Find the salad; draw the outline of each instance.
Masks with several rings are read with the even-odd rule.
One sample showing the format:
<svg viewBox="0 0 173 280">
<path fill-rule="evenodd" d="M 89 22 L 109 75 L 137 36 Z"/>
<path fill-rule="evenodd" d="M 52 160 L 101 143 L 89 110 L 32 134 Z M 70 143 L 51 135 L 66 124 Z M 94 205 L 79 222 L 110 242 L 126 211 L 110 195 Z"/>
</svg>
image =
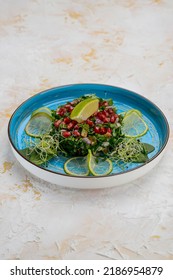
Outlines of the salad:
<svg viewBox="0 0 173 280">
<path fill-rule="evenodd" d="M 108 151 L 113 144 L 113 142 L 120 137 L 121 133 L 121 116 L 118 115 L 114 106 L 112 106 L 112 100 L 107 101 L 100 99 L 96 98 L 90 99 L 84 96 L 62 106 L 54 113 L 55 119 L 53 130 L 53 134 L 59 133 L 59 138 L 61 145 L 61 149 L 69 156 L 84 156 L 88 154 L 88 149 L 90 149 L 94 155 L 98 156 L 104 154 L 104 155 L 108 154 Z M 78 118 L 73 117 L 73 111 L 76 105 L 85 100 L 88 101 L 94 101 L 96 108 L 95 112 L 85 120 L 75 120 Z"/>
<path fill-rule="evenodd" d="M 113 168 L 112 163 L 115 162 L 121 166 L 126 163 L 132 162 L 139 163 L 144 163 L 148 161 L 148 154 L 154 150 L 153 146 L 149 144 L 141 142 L 140 137 L 147 133 L 148 127 L 144 120 L 140 111 L 134 109 L 118 114 L 117 109 L 114 105 L 112 99 L 104 99 L 92 94 L 90 95 L 85 95 L 59 106 L 54 111 L 46 107 L 41 107 L 33 112 L 30 119 L 25 128 L 26 134 L 30 136 L 29 140 L 26 144 L 26 148 L 20 151 L 22 155 L 37 165 L 42 165 L 47 164 L 49 160 L 55 157 L 65 156 L 67 159 L 64 165 L 64 170 L 67 174 L 76 176 L 79 175 L 107 175 L 111 173 Z M 81 168 L 76 169 L 76 165 Z"/>
</svg>

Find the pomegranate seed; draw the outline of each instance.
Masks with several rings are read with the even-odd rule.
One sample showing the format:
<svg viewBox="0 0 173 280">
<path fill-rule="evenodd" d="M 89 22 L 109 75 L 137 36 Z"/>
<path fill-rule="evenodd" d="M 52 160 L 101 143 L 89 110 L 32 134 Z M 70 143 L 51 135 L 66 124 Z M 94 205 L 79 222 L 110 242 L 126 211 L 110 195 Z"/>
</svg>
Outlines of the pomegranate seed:
<svg viewBox="0 0 173 280">
<path fill-rule="evenodd" d="M 61 123 L 61 120 L 56 120 L 54 123 L 54 125 L 57 129 Z"/>
<path fill-rule="evenodd" d="M 105 124 L 107 121 L 107 116 L 106 118 L 103 114 L 102 119 L 102 120 Z"/>
<path fill-rule="evenodd" d="M 110 118 L 110 122 L 113 123 L 115 122 L 115 115 L 112 115 Z"/>
<path fill-rule="evenodd" d="M 74 130 L 73 133 L 74 136 L 80 136 L 80 132 L 78 130 Z"/>
<path fill-rule="evenodd" d="M 67 131 L 63 131 L 62 134 L 63 137 L 68 138 L 70 135 L 71 137 L 71 132 Z"/>
<path fill-rule="evenodd" d="M 108 123 L 110 120 L 110 118 L 105 117 L 104 122 L 104 123 Z"/>
<path fill-rule="evenodd" d="M 103 106 L 108 106 L 108 102 L 106 101 L 104 101 L 103 104 Z"/>
<path fill-rule="evenodd" d="M 63 107 L 59 109 L 58 113 L 60 116 L 64 116 L 64 115 L 66 112 L 66 108 Z"/>
<path fill-rule="evenodd" d="M 67 125 L 67 129 L 71 130 L 74 126 L 74 124 L 75 123 L 71 122 Z"/>
<path fill-rule="evenodd" d="M 95 133 L 98 133 L 96 134 L 100 133 L 100 128 L 96 126 L 94 129 Z"/>
<path fill-rule="evenodd" d="M 70 102 L 71 105 L 75 105 L 80 102 L 78 101 L 80 100 L 75 99 L 77 100 L 72 100 L 74 101 Z"/>
<path fill-rule="evenodd" d="M 65 124 L 69 124 L 71 122 L 70 118 L 66 117 L 65 119 L 64 117 L 64 122 Z"/>
<path fill-rule="evenodd" d="M 97 116 L 100 120 L 104 121 L 105 117 L 103 113 L 102 112 L 98 112 Z"/>
<path fill-rule="evenodd" d="M 103 109 L 102 114 L 107 117 L 108 117 L 109 114 L 108 111 L 104 110 Z"/>
<path fill-rule="evenodd" d="M 93 126 L 94 124 L 92 120 L 87 119 L 86 122 L 89 126 Z"/>
<path fill-rule="evenodd" d="M 112 133 L 111 127 L 110 129 L 108 126 L 107 131 L 107 133 Z"/>
<path fill-rule="evenodd" d="M 99 118 L 102 116 L 101 112 L 98 112 L 96 116 Z"/>
<path fill-rule="evenodd" d="M 100 134 L 105 134 L 107 131 L 105 127 L 101 127 L 100 130 Z"/>
<path fill-rule="evenodd" d="M 98 112 L 96 115 L 97 118 L 100 118 L 101 114 L 101 112 Z"/>
<path fill-rule="evenodd" d="M 74 129 L 78 130 L 79 129 L 79 125 L 77 123 L 74 127 Z"/>
<path fill-rule="evenodd" d="M 99 107 L 105 106 L 105 107 L 109 105 L 107 101 L 104 101 L 99 103 Z"/>
<path fill-rule="evenodd" d="M 77 123 L 77 121 L 73 120 L 72 121 L 73 125 L 76 125 Z"/>
<path fill-rule="evenodd" d="M 72 111 L 74 107 L 70 104 L 66 104 L 65 107 L 69 113 L 70 112 Z"/>
<path fill-rule="evenodd" d="M 114 113 L 114 111 L 111 107 L 110 109 L 109 107 L 108 112 L 110 114 Z"/>
<path fill-rule="evenodd" d="M 66 104 L 64 107 L 68 109 L 71 105 L 72 104 Z"/>
</svg>

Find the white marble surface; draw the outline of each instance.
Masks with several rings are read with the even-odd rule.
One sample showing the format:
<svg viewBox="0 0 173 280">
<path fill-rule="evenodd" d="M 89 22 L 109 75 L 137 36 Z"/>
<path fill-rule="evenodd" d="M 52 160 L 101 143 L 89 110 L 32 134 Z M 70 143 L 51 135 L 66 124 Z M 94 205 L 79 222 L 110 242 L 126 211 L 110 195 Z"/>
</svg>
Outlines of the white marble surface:
<svg viewBox="0 0 173 280">
<path fill-rule="evenodd" d="M 171 130 L 170 142 L 165 156 L 156 168 L 146 176 L 127 185 L 104 190 L 71 190 L 49 184 L 32 176 L 17 163 L 12 154 L 8 143 L 7 132 L 7 127 L 10 116 L 16 107 L 27 98 L 44 89 L 61 85 L 82 82 L 92 82 L 109 84 L 134 90 L 155 102 L 165 113 L 172 129 L 173 119 L 173 0 L 167 0 L 103 0 L 97 1 L 73 0 L 58 0 L 52 1 L 44 0 L 8 0 L 4 1 L 0 0 L 0 132 L 0 259 L 173 259 L 173 150 L 172 143 L 173 135 Z"/>
</svg>

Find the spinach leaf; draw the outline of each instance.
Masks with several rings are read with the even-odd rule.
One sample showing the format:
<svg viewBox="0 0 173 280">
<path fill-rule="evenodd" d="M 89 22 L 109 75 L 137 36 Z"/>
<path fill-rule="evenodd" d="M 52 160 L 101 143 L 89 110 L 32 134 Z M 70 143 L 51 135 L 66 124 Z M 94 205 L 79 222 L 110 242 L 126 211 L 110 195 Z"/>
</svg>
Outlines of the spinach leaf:
<svg viewBox="0 0 173 280">
<path fill-rule="evenodd" d="M 144 147 L 146 153 L 148 154 L 154 151 L 155 149 L 155 147 L 151 145 L 146 143 L 142 143 Z"/>
<path fill-rule="evenodd" d="M 143 163 L 147 161 L 148 160 L 148 156 L 146 154 L 140 153 L 136 155 L 134 159 L 132 159 L 132 162 L 139 163 Z"/>
</svg>

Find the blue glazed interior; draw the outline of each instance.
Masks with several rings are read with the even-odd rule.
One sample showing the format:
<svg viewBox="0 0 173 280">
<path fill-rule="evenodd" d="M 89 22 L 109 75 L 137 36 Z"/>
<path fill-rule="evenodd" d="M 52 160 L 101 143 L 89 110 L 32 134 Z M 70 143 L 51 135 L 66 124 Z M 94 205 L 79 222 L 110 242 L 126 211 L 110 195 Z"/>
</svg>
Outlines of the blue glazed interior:
<svg viewBox="0 0 173 280">
<path fill-rule="evenodd" d="M 166 118 L 157 106 L 145 98 L 131 91 L 116 87 L 106 85 L 94 84 L 77 84 L 75 85 L 71 85 L 50 89 L 34 96 L 23 103 L 14 113 L 9 124 L 9 138 L 14 148 L 18 151 L 25 148 L 30 137 L 26 135 L 24 128 L 30 117 L 32 112 L 40 107 L 45 106 L 51 109 L 56 109 L 60 105 L 72 100 L 82 95 L 93 93 L 100 97 L 107 99 L 112 98 L 117 109 L 118 113 L 134 108 L 140 110 L 142 113 L 145 121 L 149 127 L 149 131 L 141 138 L 141 141 L 153 145 L 156 149 L 148 155 L 150 159 L 154 159 L 163 149 L 168 141 L 169 133 L 169 127 Z M 45 166 L 42 168 L 61 174 L 65 174 L 63 167 L 66 158 L 62 157 L 58 157 L 53 159 Z M 128 171 L 140 166 L 142 164 L 130 163 L 122 168 L 115 163 L 112 174 L 117 174 Z"/>
</svg>

